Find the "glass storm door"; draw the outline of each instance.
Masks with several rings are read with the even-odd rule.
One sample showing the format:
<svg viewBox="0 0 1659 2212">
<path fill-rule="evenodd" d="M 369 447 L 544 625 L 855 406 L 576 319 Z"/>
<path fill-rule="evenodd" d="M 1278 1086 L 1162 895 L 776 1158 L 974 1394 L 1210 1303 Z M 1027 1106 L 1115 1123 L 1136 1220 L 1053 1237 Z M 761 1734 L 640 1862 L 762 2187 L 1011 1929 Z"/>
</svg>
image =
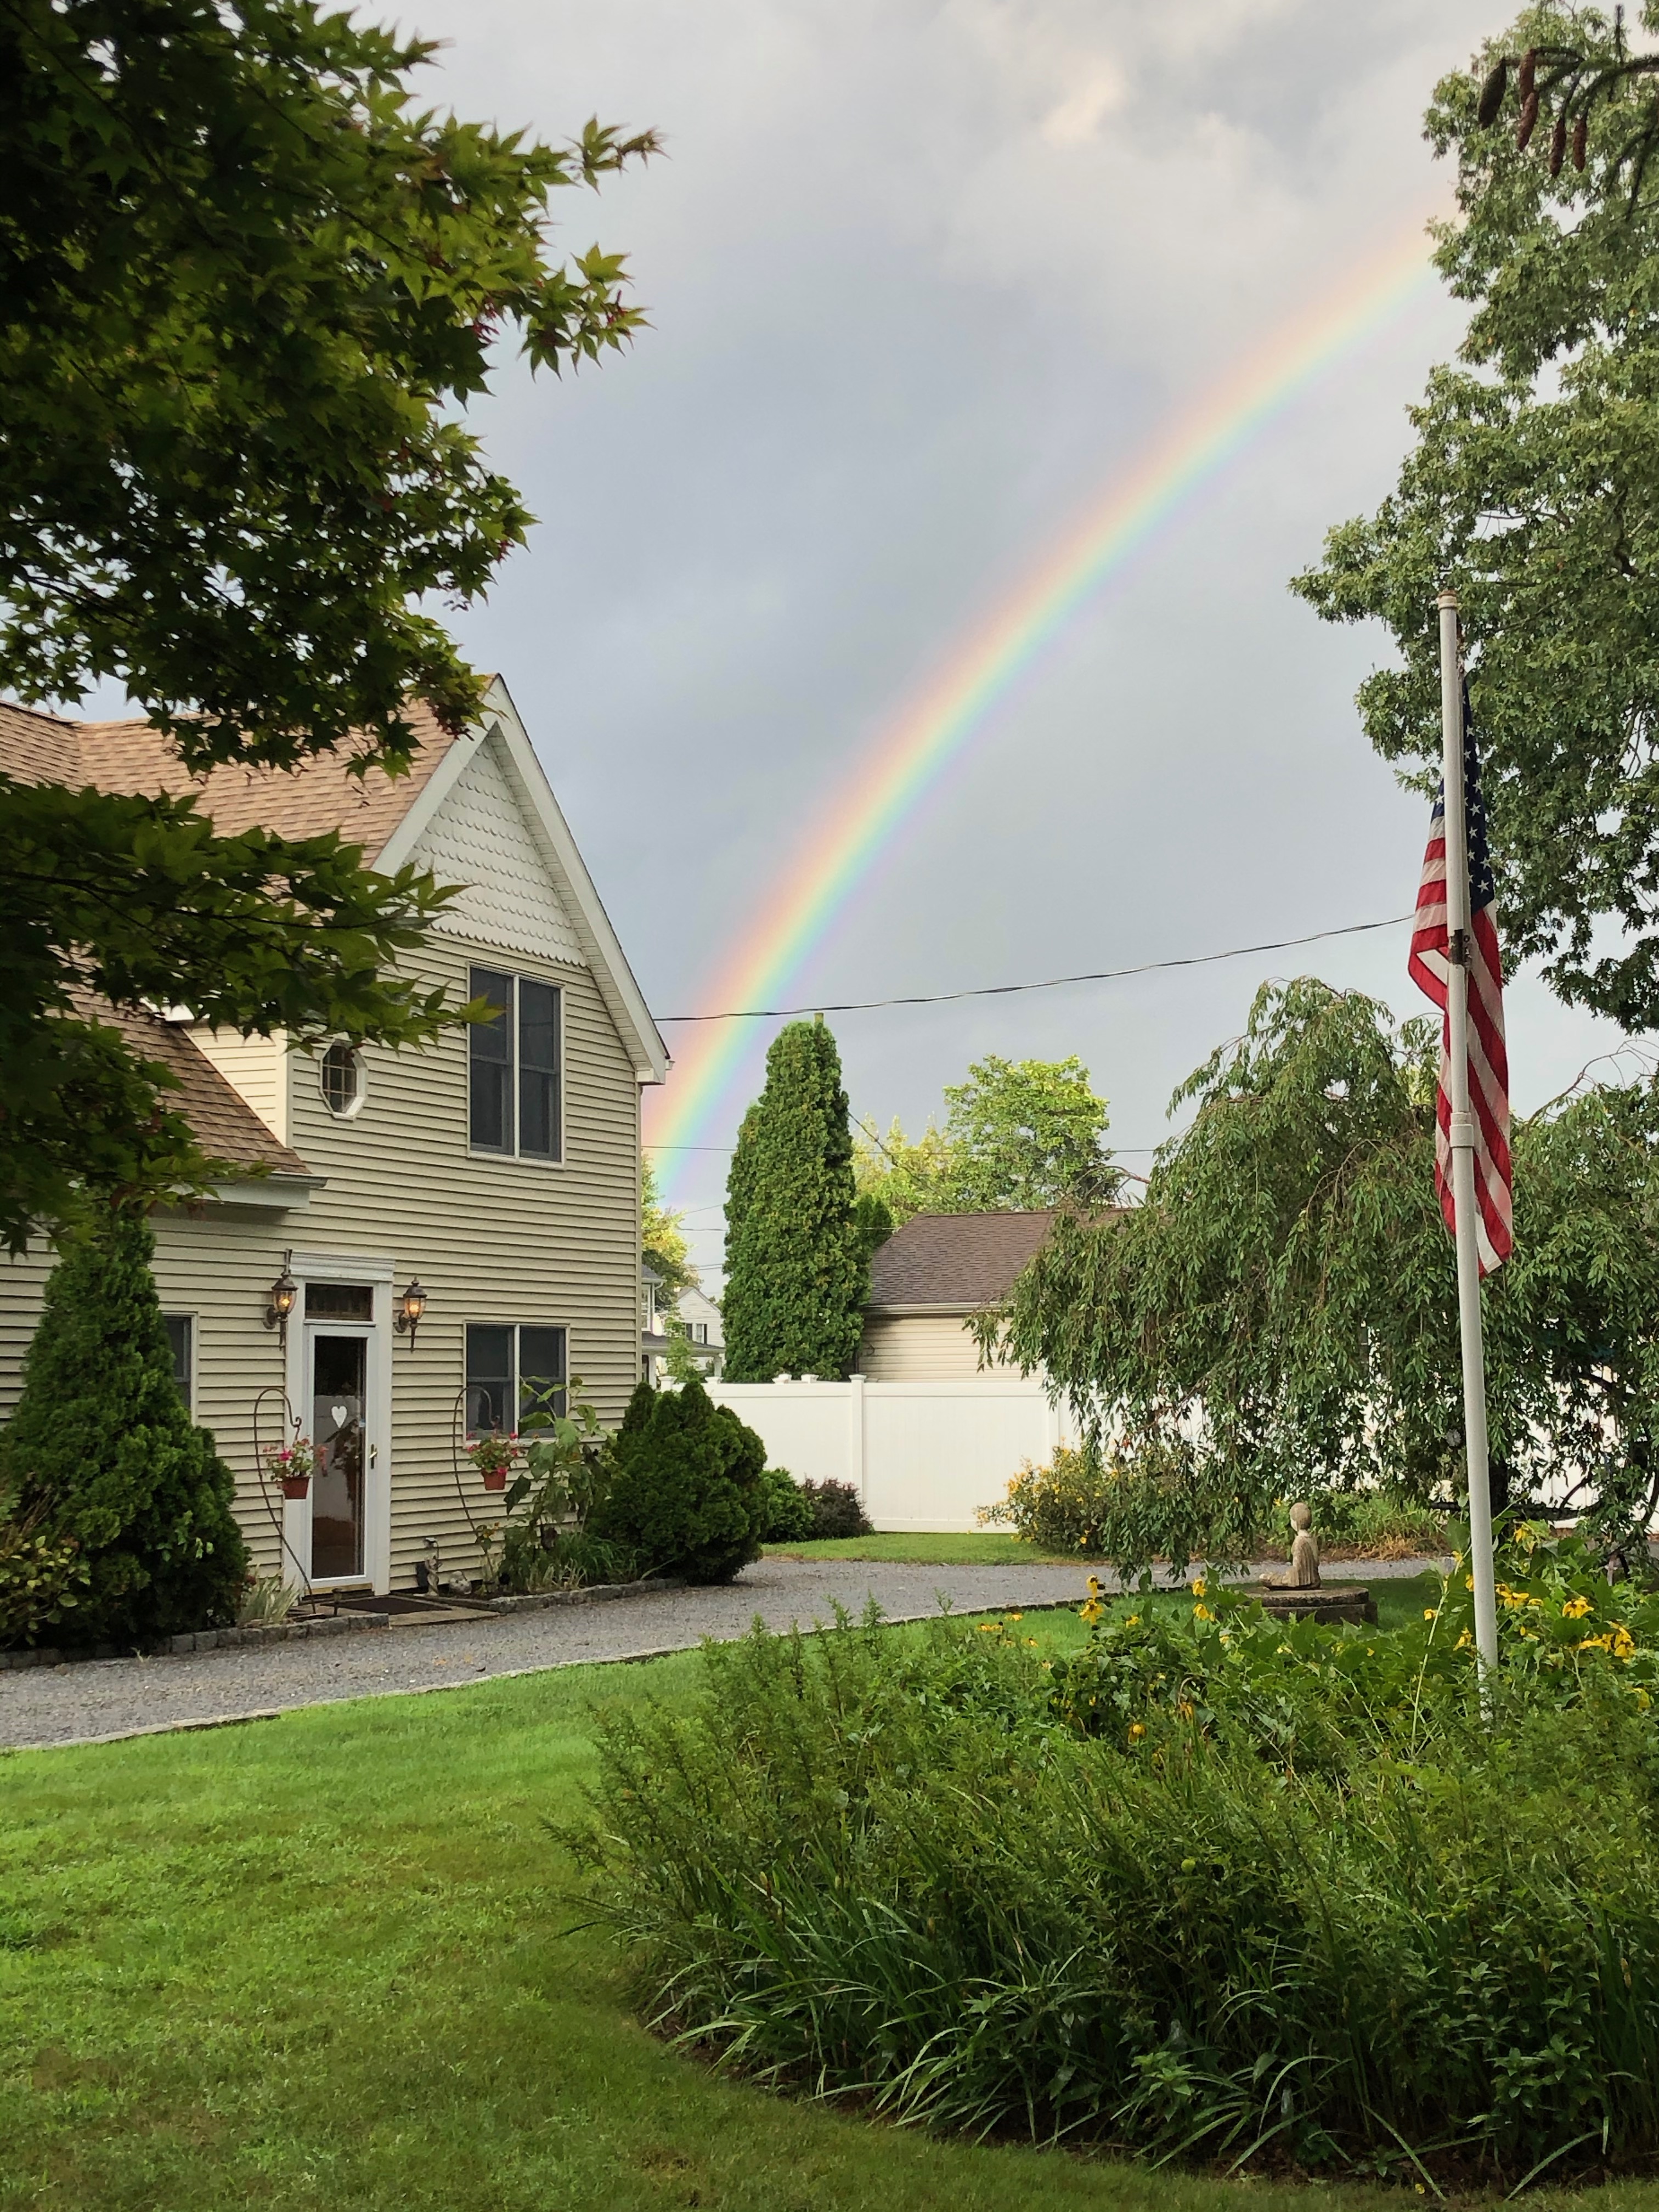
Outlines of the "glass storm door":
<svg viewBox="0 0 1659 2212">
<path fill-rule="evenodd" d="M 311 1578 L 325 1582 L 360 1577 L 364 1572 L 366 1442 L 365 1424 L 368 1347 L 367 1335 L 316 1333 L 311 1338 L 311 1437 L 317 1451 L 317 1467 L 312 1480 Z"/>
</svg>

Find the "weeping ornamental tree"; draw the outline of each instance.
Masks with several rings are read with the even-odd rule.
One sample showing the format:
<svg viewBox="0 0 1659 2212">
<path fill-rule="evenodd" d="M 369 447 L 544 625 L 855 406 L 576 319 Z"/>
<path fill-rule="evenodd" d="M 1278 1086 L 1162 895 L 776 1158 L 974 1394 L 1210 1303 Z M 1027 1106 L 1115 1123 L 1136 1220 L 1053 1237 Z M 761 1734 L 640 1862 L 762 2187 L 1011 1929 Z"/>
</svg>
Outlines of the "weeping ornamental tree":
<svg viewBox="0 0 1659 2212">
<path fill-rule="evenodd" d="M 1424 1020 L 1398 1027 L 1377 1001 L 1305 979 L 1261 990 L 1243 1036 L 1218 1050 L 1175 1095 L 1199 1109 L 1190 1129 L 1159 1152 L 1140 1206 L 1118 1221 L 1062 1212 L 1047 1245 L 980 1333 L 1063 1390 L 1115 1478 L 1107 1484 L 1108 1549 L 1132 1571 L 1158 1555 L 1238 1559 L 1278 1496 L 1378 1486 L 1417 1502 L 1452 1492 L 1462 1474 L 1462 1406 L 1454 1256 L 1432 1186 L 1435 1029 Z M 1499 1491 L 1568 1501 L 1612 1547 L 1629 1543 L 1659 1497 L 1659 1091 L 1648 1081 L 1579 1091 L 1515 1127 L 1516 1256 L 1488 1280 L 1484 1295 L 1492 1443 Z"/>
<path fill-rule="evenodd" d="M 51 1539 L 73 1542 L 86 1579 L 59 1632 L 80 1644 L 143 1644 L 170 1635 L 233 1622 L 249 1563 L 232 1510 L 234 1484 L 208 1431 L 193 1425 L 175 1384 L 172 1352 L 150 1270 L 155 1241 L 146 1218 L 131 1208 L 114 1211 L 70 1243 L 48 1282 L 39 1324 L 25 1361 L 21 1397 L 0 1436 L 0 1504 Z"/>
<path fill-rule="evenodd" d="M 770 1381 L 781 1372 L 841 1379 L 851 1373 L 861 1333 L 871 1231 L 857 1219 L 848 1101 L 833 1035 L 820 1018 L 785 1027 L 769 1048 L 765 1088 L 744 1116 L 729 1174 L 726 1207 L 726 1280 L 722 1304 L 726 1336 L 725 1374 L 732 1381 Z"/>
</svg>

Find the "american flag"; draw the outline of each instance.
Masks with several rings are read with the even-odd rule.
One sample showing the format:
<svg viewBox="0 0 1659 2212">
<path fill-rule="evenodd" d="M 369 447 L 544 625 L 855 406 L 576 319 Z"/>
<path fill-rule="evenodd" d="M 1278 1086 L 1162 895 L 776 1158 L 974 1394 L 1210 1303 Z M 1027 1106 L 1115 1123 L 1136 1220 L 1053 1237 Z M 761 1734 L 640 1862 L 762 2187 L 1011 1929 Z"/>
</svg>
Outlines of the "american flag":
<svg viewBox="0 0 1659 2212">
<path fill-rule="evenodd" d="M 1486 1275 L 1510 1255 L 1513 1242 L 1508 1073 L 1503 1006 L 1501 957 L 1494 917 L 1495 886 L 1490 860 L 1468 683 L 1463 687 L 1463 756 L 1471 921 L 1468 975 L 1468 1090 L 1475 1136 L 1474 1156 L 1480 1272 Z M 1445 890 L 1446 854 L 1443 788 L 1436 799 L 1419 887 L 1407 972 L 1444 1015 L 1449 996 L 1449 938 Z M 1456 1233 L 1450 1157 L 1449 1015 L 1443 1020 L 1437 1107 L 1436 1188 L 1447 1225 Z"/>
</svg>

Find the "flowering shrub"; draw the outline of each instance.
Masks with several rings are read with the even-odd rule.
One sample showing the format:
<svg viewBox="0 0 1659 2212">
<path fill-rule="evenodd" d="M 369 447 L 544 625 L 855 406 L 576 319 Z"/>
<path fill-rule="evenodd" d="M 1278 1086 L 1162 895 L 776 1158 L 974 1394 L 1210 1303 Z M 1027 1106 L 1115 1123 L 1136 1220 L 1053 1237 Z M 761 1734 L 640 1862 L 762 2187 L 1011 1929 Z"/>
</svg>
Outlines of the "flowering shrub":
<svg viewBox="0 0 1659 2212">
<path fill-rule="evenodd" d="M 1008 1484 L 1005 1498 L 978 1511 L 981 1524 L 1011 1528 L 1018 1538 L 1051 1552 L 1079 1551 L 1100 1557 L 1103 1524 L 1108 1510 L 1106 1490 L 1113 1477 L 1093 1454 L 1060 1445 L 1049 1462 L 1040 1467 L 1027 1460 Z"/>
</svg>

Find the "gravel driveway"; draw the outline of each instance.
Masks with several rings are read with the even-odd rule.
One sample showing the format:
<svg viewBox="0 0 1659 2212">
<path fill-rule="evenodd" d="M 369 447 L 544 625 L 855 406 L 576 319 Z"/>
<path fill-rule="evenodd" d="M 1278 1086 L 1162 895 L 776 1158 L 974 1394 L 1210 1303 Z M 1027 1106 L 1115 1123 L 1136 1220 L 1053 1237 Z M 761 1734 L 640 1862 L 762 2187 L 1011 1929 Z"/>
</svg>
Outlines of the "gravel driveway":
<svg viewBox="0 0 1659 2212">
<path fill-rule="evenodd" d="M 125 1659 L 21 1670 L 0 1675 L 0 1747 L 33 1747 L 94 1741 L 372 1696 L 416 1691 L 588 1662 L 635 1658 L 744 1635 L 757 1615 L 773 1630 L 830 1619 L 836 1602 L 857 1614 L 872 1597 L 891 1620 L 931 1616 L 944 1601 L 961 1613 L 1081 1601 L 1085 1573 L 1068 1565 L 944 1565 L 769 1558 L 747 1568 L 732 1585 L 655 1592 L 611 1602 L 539 1610 L 451 1625 L 400 1626 L 345 1637 L 149 1659 Z M 1425 1561 L 1334 1566 L 1334 1577 L 1370 1580 L 1419 1571 Z"/>
</svg>

